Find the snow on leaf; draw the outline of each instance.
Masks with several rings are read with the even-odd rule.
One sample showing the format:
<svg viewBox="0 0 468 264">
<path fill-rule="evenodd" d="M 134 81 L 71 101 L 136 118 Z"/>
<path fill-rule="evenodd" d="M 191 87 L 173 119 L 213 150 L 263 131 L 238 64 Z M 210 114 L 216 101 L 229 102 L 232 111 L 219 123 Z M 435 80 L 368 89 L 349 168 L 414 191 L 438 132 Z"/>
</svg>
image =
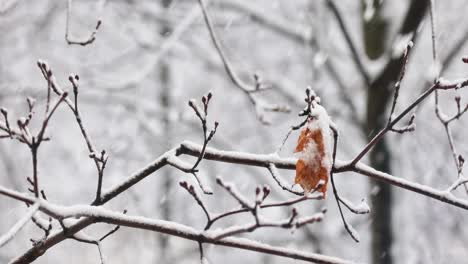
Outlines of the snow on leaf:
<svg viewBox="0 0 468 264">
<path fill-rule="evenodd" d="M 331 137 L 329 127 L 330 121 L 328 115 L 323 107 L 317 104 L 316 103 L 312 114 L 313 118 L 310 119 L 305 127 L 301 131 L 295 151 L 301 153 L 296 164 L 296 172 L 295 183 L 300 185 L 306 193 L 316 189 L 325 196 L 327 188 L 328 179 L 332 164 Z"/>
</svg>

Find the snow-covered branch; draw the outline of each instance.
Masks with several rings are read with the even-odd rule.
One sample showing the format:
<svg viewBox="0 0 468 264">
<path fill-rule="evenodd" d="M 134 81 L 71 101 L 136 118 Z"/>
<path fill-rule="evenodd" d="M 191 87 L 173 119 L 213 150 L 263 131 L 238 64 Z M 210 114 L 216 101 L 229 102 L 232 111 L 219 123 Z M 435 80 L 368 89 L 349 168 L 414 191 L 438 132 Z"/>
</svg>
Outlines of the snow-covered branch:
<svg viewBox="0 0 468 264">
<path fill-rule="evenodd" d="M 39 209 L 39 203 L 35 203 L 32 207 L 29 208 L 27 214 L 22 217 L 12 228 L 10 228 L 8 232 L 0 237 L 0 248 L 10 241 L 16 234 L 17 232 L 21 230 L 24 226 L 33 216 Z"/>
<path fill-rule="evenodd" d="M 382 181 L 397 187 L 412 191 L 437 200 L 468 210 L 468 201 L 454 197 L 452 194 L 435 189 L 431 187 L 416 183 L 376 170 L 360 162 L 352 166 L 347 162 L 337 160 L 334 169 L 334 173 L 339 174 L 345 172 L 355 172 L 369 177 L 376 180 Z M 168 158 L 175 155 L 179 156 L 184 155 L 189 155 L 197 158 L 201 151 L 203 146 L 190 142 L 183 142 L 181 145 L 167 152 L 120 183 L 103 192 L 101 203 L 105 203 L 127 190 L 140 181 L 158 170 L 168 164 Z M 275 154 L 255 154 L 242 152 L 218 150 L 217 148 L 206 147 L 204 159 L 208 160 L 252 166 L 267 167 L 274 164 L 277 168 L 295 170 L 296 158 L 282 158 Z M 62 233 L 55 233 L 39 245 L 32 248 L 13 263 L 20 263 L 24 260 L 35 259 L 48 249 L 66 238 Z M 68 227 L 68 232 L 76 232 L 94 223 L 93 219 L 89 218 L 85 218 Z M 226 245 L 226 243 L 217 242 L 216 244 Z M 22 200 L 24 201 L 35 202 L 32 200 Z"/>
<path fill-rule="evenodd" d="M 9 121 L 8 112 L 2 108 L 3 121 L 0 128 L 10 138 L 15 138 L 30 147 L 33 159 L 33 179 L 28 179 L 33 188 L 34 197 L 0 187 L 0 194 L 30 204 L 39 203 L 39 210 L 58 221 L 63 229 L 49 234 L 50 230 L 41 223 L 41 229 L 46 230 L 46 236 L 23 255 L 17 258 L 13 263 L 27 263 L 33 261 L 54 245 L 68 238 L 97 245 L 101 254 L 101 261 L 105 262 L 101 250 L 100 242 L 106 235 L 101 239 L 85 238 L 75 235 L 88 226 L 99 222 L 123 226 L 144 229 L 197 241 L 200 246 L 205 243 L 234 247 L 321 263 L 346 263 L 341 261 L 313 254 L 312 255 L 283 248 L 276 248 L 248 240 L 229 238 L 230 236 L 252 231 L 262 227 L 296 228 L 321 220 L 325 211 L 312 216 L 298 217 L 298 213 L 294 208 L 289 218 L 277 221 L 262 219 L 259 214 L 260 209 L 268 207 L 280 207 L 323 197 L 313 197 L 306 194 L 295 200 L 264 204 L 264 200 L 270 192 L 269 188 L 257 187 L 255 201 L 251 202 L 232 186 L 219 179 L 217 181 L 232 197 L 238 201 L 242 208 L 215 214 L 211 213 L 196 192 L 194 187 L 184 183 L 180 183 L 195 199 L 207 216 L 207 224 L 204 231 L 199 231 L 190 227 L 171 222 L 128 215 L 107 210 L 101 206 L 126 191 L 142 180 L 165 166 L 170 165 L 186 173 L 192 173 L 196 177 L 197 168 L 201 161 L 206 160 L 267 168 L 281 189 L 287 189 L 285 182 L 294 182 L 280 179 L 278 169 L 296 170 L 297 158 L 282 158 L 276 152 L 271 154 L 259 154 L 215 149 L 207 146 L 216 131 L 216 122 L 214 130 L 209 131 L 207 127 L 207 111 L 211 95 L 202 98 L 202 107 L 191 101 L 190 105 L 201 121 L 203 133 L 203 145 L 186 141 L 163 154 L 152 162 L 111 188 L 101 191 L 102 183 L 102 174 L 108 158 L 104 150 L 98 154 L 83 124 L 78 105 L 78 75 L 71 75 L 69 79 L 75 96 L 73 101 L 67 97 L 68 93 L 60 88 L 48 65 L 42 61 L 38 64 L 47 83 L 47 95 L 45 116 L 39 131 L 34 137 L 28 126 L 33 114 L 34 100 L 28 99 L 29 112 L 27 117 L 18 119 L 18 131 L 13 130 Z M 92 158 L 96 164 L 99 178 L 96 198 L 91 205 L 60 206 L 48 202 L 43 191 L 39 188 L 37 173 L 37 149 L 42 141 L 47 139 L 45 132 L 51 118 L 63 101 L 73 112 Z M 361 159 L 387 132 L 392 130 L 397 123 L 434 91 L 458 89 L 468 86 L 468 80 L 449 81 L 439 78 L 435 84 L 413 102 L 398 115 L 390 117 L 387 126 L 371 140 L 353 160 L 345 162 L 336 159 L 337 144 L 333 150 L 332 183 L 336 198 L 341 212 L 341 203 L 353 213 L 367 213 L 370 209 L 363 203 L 357 206 L 337 194 L 333 181 L 333 175 L 345 172 L 355 172 L 369 177 L 468 210 L 468 200 L 456 198 L 450 191 L 465 183 L 465 178 L 461 178 L 445 192 L 376 170 L 362 163 Z M 250 212 L 256 221 L 252 223 L 216 231 L 208 230 L 216 220 L 241 212 Z M 299 115 L 307 117 L 306 121 L 311 118 L 311 102 L 317 99 L 308 89 L 306 101 L 308 105 Z M 357 241 L 357 235 L 353 228 L 347 225 L 342 214 L 347 229 Z M 330 121 L 330 127 L 335 135 L 335 144 L 337 141 L 337 127 Z M 191 156 L 197 158 L 194 164 L 188 163 L 183 156 Z M 59 97 L 55 103 L 51 103 L 51 91 Z M 197 177 L 200 188 L 206 193 L 210 193 L 201 183 Z M 12 237 L 19 228 L 13 228 L 8 237 Z M 80 217 L 75 221 L 64 221 L 73 217 Z M 300 129 L 304 123 L 291 129 Z M 33 212 L 29 218 L 34 219 Z M 459 116 L 462 111 L 459 106 Z"/>
<path fill-rule="evenodd" d="M 69 218 L 82 217 L 86 218 L 81 220 L 71 226 L 67 227 L 67 235 L 72 236 L 77 229 L 77 225 L 83 228 L 83 225 L 87 223 L 105 223 L 162 233 L 198 242 L 237 248 L 280 256 L 317 263 L 354 263 L 341 259 L 318 254 L 308 253 L 281 247 L 270 246 L 266 244 L 242 238 L 218 238 L 218 231 L 200 231 L 188 226 L 168 221 L 154 219 L 138 216 L 132 216 L 122 213 L 112 211 L 99 206 L 80 205 L 68 206 L 62 206 L 51 203 L 41 199 L 36 199 L 27 195 L 15 191 L 0 187 L 0 194 L 22 201 L 30 203 L 37 203 L 40 211 L 53 217 L 61 220 Z M 303 224 L 319 220 L 322 215 L 314 215 L 312 218 L 300 219 L 299 223 Z M 10 263 L 21 263 L 30 262 L 28 258 L 18 258 Z M 64 232 L 58 231 L 51 236 L 50 240 L 64 236 Z"/>
</svg>

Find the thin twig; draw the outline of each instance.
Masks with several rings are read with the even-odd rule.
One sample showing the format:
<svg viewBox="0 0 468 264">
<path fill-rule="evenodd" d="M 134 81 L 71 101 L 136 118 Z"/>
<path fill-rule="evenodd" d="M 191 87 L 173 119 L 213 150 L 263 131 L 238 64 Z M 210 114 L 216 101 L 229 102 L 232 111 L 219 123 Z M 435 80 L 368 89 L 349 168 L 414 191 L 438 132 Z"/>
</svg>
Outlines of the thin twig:
<svg viewBox="0 0 468 264">
<path fill-rule="evenodd" d="M 222 47 L 221 43 L 216 34 L 214 28 L 211 18 L 206 9 L 206 5 L 204 0 L 198 0 L 201 9 L 203 14 L 206 25 L 213 43 L 223 63 L 225 69 L 232 82 L 243 92 L 245 93 L 254 107 L 258 118 L 263 124 L 269 124 L 269 122 L 265 116 L 265 111 L 281 112 L 288 113 L 290 110 L 288 106 L 266 104 L 266 103 L 260 100 L 253 95 L 255 93 L 265 89 L 259 87 L 263 87 L 259 81 L 258 83 L 259 78 L 254 78 L 256 81 L 254 86 L 251 86 L 245 83 L 238 77 L 231 64 Z"/>
<path fill-rule="evenodd" d="M 330 171 L 330 176 L 333 192 L 342 221 L 345 228 L 348 233 L 352 238 L 355 242 L 359 242 L 359 237 L 357 233 L 351 225 L 349 224 L 344 216 L 343 211 L 341 205 L 341 199 L 338 193 L 338 191 L 335 184 L 334 179 L 333 171 Z M 335 167 L 337 149 L 338 141 L 338 131 L 332 127 L 331 128 L 333 135 L 334 139 L 333 146 L 332 161 L 333 159 L 333 167 Z"/>
<path fill-rule="evenodd" d="M 286 186 L 286 185 L 281 178 L 281 177 L 278 170 L 274 164 L 269 164 L 268 167 L 267 167 L 272 176 L 272 177 L 276 182 L 282 189 L 287 191 L 296 195 L 303 196 L 304 194 L 304 192 L 296 191 L 291 188 Z"/>
<path fill-rule="evenodd" d="M 347 44 L 351 52 L 353 60 L 355 63 L 359 71 L 367 86 L 370 87 L 371 83 L 371 79 L 366 69 L 359 53 L 352 40 L 351 35 L 347 29 L 344 20 L 337 7 L 333 0 L 327 0 L 327 5 L 330 9 L 335 17 L 339 25 L 340 29 L 344 36 Z"/>
<path fill-rule="evenodd" d="M 411 111 L 421 103 L 425 99 L 435 91 L 440 90 L 447 90 L 460 89 L 466 87 L 468 84 L 468 80 L 458 80 L 454 82 L 441 82 L 439 81 L 434 84 L 423 93 L 408 106 L 398 115 L 392 119 L 392 122 L 388 123 L 383 129 L 378 132 L 356 156 L 351 162 L 350 160 L 350 166 L 354 165 L 364 157 L 380 140 L 386 133 L 392 129 L 395 124 L 396 124 Z"/>
<path fill-rule="evenodd" d="M 81 40 L 71 36 L 70 27 L 72 12 L 72 0 L 68 0 L 67 5 L 66 21 L 65 38 L 67 44 L 72 45 L 78 45 L 85 46 L 90 44 L 94 42 L 96 38 L 96 35 L 102 23 L 102 19 L 98 17 L 94 30 L 93 30 L 88 38 Z M 106 0 L 100 0 L 98 3 L 98 12 L 101 13 L 104 6 L 106 2 Z"/>
<path fill-rule="evenodd" d="M 413 42 L 411 41 L 407 44 L 403 57 L 403 64 L 400 71 L 398 80 L 397 81 L 394 86 L 395 87 L 394 96 L 392 103 L 392 105 L 388 120 L 387 125 L 391 123 L 395 109 L 398 99 L 401 83 L 405 75 L 410 51 L 413 46 Z"/>
</svg>

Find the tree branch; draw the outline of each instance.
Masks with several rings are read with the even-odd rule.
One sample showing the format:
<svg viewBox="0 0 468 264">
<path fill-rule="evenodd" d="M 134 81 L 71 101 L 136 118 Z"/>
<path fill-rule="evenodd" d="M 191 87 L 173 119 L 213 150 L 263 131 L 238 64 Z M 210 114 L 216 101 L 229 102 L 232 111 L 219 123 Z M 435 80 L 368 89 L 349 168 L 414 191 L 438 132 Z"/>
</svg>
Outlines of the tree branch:
<svg viewBox="0 0 468 264">
<path fill-rule="evenodd" d="M 53 204 L 43 200 L 37 200 L 24 194 L 1 187 L 0 188 L 0 193 L 12 198 L 30 203 L 38 202 L 41 211 L 57 219 L 63 219 L 75 217 L 85 217 L 89 222 L 94 223 L 100 222 L 156 232 L 170 235 L 198 242 L 237 248 L 280 256 L 317 263 L 341 264 L 353 262 L 318 254 L 308 253 L 281 247 L 275 247 L 258 242 L 246 239 L 232 238 L 216 239 L 217 231 L 210 231 L 200 232 L 188 226 L 167 221 L 154 219 L 138 216 L 131 216 L 99 207 L 86 205 L 66 206 L 61 206 Z M 19 258 L 10 263 L 29 263 L 33 259 Z M 76 229 L 74 226 L 85 220 L 81 220 L 76 224 L 66 228 L 68 233 L 71 236 Z M 62 231 L 51 236 L 54 237 L 63 233 Z"/>
<path fill-rule="evenodd" d="M 213 43 L 223 63 L 225 69 L 232 82 L 243 92 L 245 93 L 254 107 L 258 118 L 263 124 L 269 124 L 269 122 L 265 116 L 265 112 L 267 111 L 288 113 L 290 110 L 288 106 L 276 105 L 268 104 L 260 100 L 254 96 L 254 94 L 263 90 L 268 89 L 260 82 L 260 78 L 254 74 L 255 85 L 251 86 L 243 82 L 237 75 L 232 66 L 221 45 L 220 41 L 215 33 L 213 24 L 209 15 L 206 9 L 206 6 L 204 0 L 198 0 L 205 20 L 206 25 Z"/>
<path fill-rule="evenodd" d="M 76 38 L 71 36 L 70 29 L 70 23 L 72 12 L 72 0 L 68 0 L 67 5 L 66 21 L 65 38 L 67 44 L 72 45 L 78 45 L 85 46 L 90 44 L 94 42 L 96 38 L 96 35 L 102 23 L 102 19 L 98 18 L 95 28 L 87 39 L 80 40 Z M 106 2 L 106 0 L 100 0 L 98 3 L 98 12 L 102 12 L 102 10 Z"/>
</svg>

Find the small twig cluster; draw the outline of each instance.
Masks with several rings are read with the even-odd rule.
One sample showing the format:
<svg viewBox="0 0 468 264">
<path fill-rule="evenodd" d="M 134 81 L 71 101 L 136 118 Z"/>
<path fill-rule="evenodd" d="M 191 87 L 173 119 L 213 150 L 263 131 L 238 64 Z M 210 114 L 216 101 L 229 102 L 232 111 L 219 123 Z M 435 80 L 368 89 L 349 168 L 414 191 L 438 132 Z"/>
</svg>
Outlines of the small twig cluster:
<svg viewBox="0 0 468 264">
<path fill-rule="evenodd" d="M 291 206 L 309 200 L 315 200 L 322 199 L 324 195 L 310 193 L 295 199 L 280 202 L 270 203 L 264 203 L 271 192 L 270 188 L 266 185 L 256 187 L 255 192 L 255 200 L 252 202 L 238 191 L 233 184 L 224 182 L 219 176 L 216 180 L 217 184 L 221 187 L 240 204 L 241 208 L 237 208 L 216 214 L 211 212 L 198 194 L 193 186 L 184 181 L 180 182 L 180 186 L 188 192 L 202 209 L 206 217 L 207 221 L 204 229 L 206 234 L 211 236 L 216 240 L 220 240 L 232 236 L 254 231 L 259 228 L 272 227 L 294 230 L 308 224 L 321 221 L 326 213 L 326 209 L 320 210 L 322 211 L 311 216 L 299 217 L 299 213 L 294 206 L 291 210 L 291 215 L 287 218 L 282 220 L 276 221 L 265 219 L 260 215 L 260 209 L 264 208 L 281 207 Z M 237 225 L 212 232 L 208 231 L 213 225 L 217 221 L 227 217 L 241 213 L 247 213 L 250 212 L 254 219 L 254 222 L 238 226 Z M 199 241 L 200 255 L 203 259 L 203 252 L 202 241 Z"/>
<path fill-rule="evenodd" d="M 270 121 L 265 117 L 265 112 L 276 112 L 289 113 L 290 109 L 287 105 L 271 104 L 265 102 L 259 98 L 255 97 L 256 93 L 271 89 L 271 86 L 265 85 L 258 74 L 253 74 L 254 85 L 247 84 L 240 79 L 234 70 L 234 69 L 223 49 L 220 41 L 215 32 L 211 18 L 206 9 L 206 5 L 204 0 L 198 0 L 203 13 L 204 19 L 212 41 L 223 63 L 225 69 L 231 80 L 240 90 L 246 94 L 251 103 L 255 108 L 257 119 L 264 124 L 270 124 Z"/>
<path fill-rule="evenodd" d="M 462 115 L 468 111 L 468 102 L 463 108 L 461 105 L 461 98 L 458 94 L 454 99 L 456 106 L 456 113 L 450 117 L 443 112 L 439 103 L 439 92 L 437 88 L 434 92 L 434 101 L 435 113 L 438 119 L 444 128 L 448 141 L 457 173 L 457 179 L 447 190 L 448 194 L 457 189 L 459 186 L 463 185 L 467 194 L 468 194 L 468 179 L 463 174 L 463 169 L 464 159 L 462 155 L 457 153 L 456 146 L 454 141 L 450 124 L 454 121 L 459 119 Z M 432 46 L 433 62 L 435 66 L 439 65 L 437 48 L 436 43 L 436 37 L 437 19 L 435 8 L 435 4 L 433 0 L 429 1 L 431 7 L 430 12 L 431 20 Z M 434 81 L 435 85 L 442 86 L 445 80 L 437 75 L 437 77 Z M 461 88 L 465 85 L 461 82 L 455 86 L 455 91 Z M 466 58 L 462 58 L 463 64 L 468 62 Z"/>
<path fill-rule="evenodd" d="M 16 139 L 27 146 L 30 150 L 32 157 L 33 168 L 32 179 L 28 177 L 28 181 L 32 186 L 31 190 L 37 199 L 42 191 L 44 198 L 45 195 L 39 186 L 37 157 L 39 148 L 44 141 L 48 141 L 50 139 L 45 136 L 46 130 L 50 121 L 60 104 L 66 100 L 69 93 L 65 92 L 60 94 L 55 102 L 51 103 L 51 97 L 47 96 L 46 109 L 40 127 L 36 133 L 32 132 L 30 127 L 32 118 L 33 118 L 34 114 L 35 99 L 27 97 L 28 112 L 27 116 L 19 118 L 16 123 L 17 127 L 13 128 L 10 121 L 9 122 L 8 110 L 4 108 L 0 109 L 4 119 L 4 125 L 0 123 L 0 129 L 7 134 L 2 137 L 7 138 Z M 51 75 L 51 72 L 47 72 L 46 75 Z M 48 94 L 50 91 L 50 86 L 48 86 Z"/>
<path fill-rule="evenodd" d="M 40 188 L 38 170 L 38 152 L 42 142 L 51 140 L 46 135 L 47 129 L 52 117 L 61 103 L 66 103 L 73 113 L 79 126 L 88 148 L 90 152 L 89 157 L 93 159 L 96 165 L 98 173 L 98 180 L 96 197 L 93 204 L 98 206 L 101 202 L 101 196 L 102 182 L 104 171 L 108 158 L 105 149 L 97 154 L 94 146 L 83 124 L 78 105 L 79 78 L 78 75 L 70 75 L 69 80 L 72 86 L 74 97 L 73 101 L 68 98 L 68 92 L 61 89 L 57 83 L 52 71 L 48 64 L 39 60 L 37 64 L 44 78 L 47 82 L 47 93 L 44 116 L 37 134 L 32 132 L 31 121 L 36 114 L 35 109 L 36 102 L 33 98 L 27 97 L 28 113 L 26 117 L 21 117 L 16 121 L 17 127 L 12 126 L 10 120 L 7 109 L 3 108 L 0 109 L 4 122 L 0 122 L 0 130 L 7 134 L 1 136 L 5 138 L 15 139 L 29 147 L 31 153 L 33 173 L 31 177 L 26 178 L 27 182 L 30 186 L 27 189 L 33 194 L 36 199 L 48 201 L 44 190 Z M 40 245 L 49 238 L 53 228 L 53 219 L 50 215 L 47 221 L 37 214 L 33 213 L 30 218 L 36 226 L 44 232 L 42 239 L 30 239 L 34 247 Z M 98 246 L 101 257 L 101 262 L 104 263 L 104 259 L 102 253 L 99 242 L 118 230 L 118 226 L 100 239 L 88 239 L 86 235 L 67 234 L 67 225 L 63 219 L 57 219 L 63 230 L 64 235 L 78 241 L 95 244 Z M 52 99 L 52 93 L 56 94 L 58 98 L 54 102 Z M 30 203 L 25 204 L 30 207 Z"/>
<path fill-rule="evenodd" d="M 286 135 L 277 151 L 278 152 L 280 152 L 282 148 L 283 148 L 287 140 L 293 131 L 296 131 L 300 129 L 312 118 L 314 117 L 310 114 L 312 114 L 313 104 L 314 102 L 320 104 L 320 99 L 311 88 L 312 87 L 307 87 L 305 91 L 306 95 L 305 99 L 304 100 L 306 104 L 305 108 L 301 111 L 299 112 L 298 116 L 300 117 L 304 117 L 304 119 L 297 125 L 292 125 L 286 134 Z"/>
<path fill-rule="evenodd" d="M 72 86 L 74 97 L 73 101 L 68 98 L 64 98 L 64 101 L 73 113 L 89 151 L 89 156 L 95 163 L 98 174 L 98 180 L 95 200 L 93 201 L 93 205 L 99 205 L 101 201 L 102 184 L 104 171 L 108 158 L 105 150 L 102 150 L 99 155 L 83 123 L 79 108 L 78 100 L 79 90 L 79 76 L 75 74 L 71 74 L 68 79 Z M 46 111 L 49 109 L 49 103 L 51 91 L 60 96 L 68 93 L 60 88 L 48 64 L 42 61 L 38 61 L 38 65 L 48 85 Z"/>
<path fill-rule="evenodd" d="M 189 105 L 193 110 L 201 122 L 203 133 L 204 138 L 202 154 L 198 157 L 192 168 L 195 171 L 197 167 L 203 158 L 206 147 L 215 134 L 218 126 L 219 124 L 216 120 L 214 123 L 214 128 L 210 131 L 208 132 L 207 124 L 207 120 L 208 110 L 209 103 L 212 97 L 212 93 L 210 91 L 207 95 L 202 97 L 202 111 L 200 108 L 197 104 L 197 102 L 193 99 L 189 101 Z"/>
<path fill-rule="evenodd" d="M 201 153 L 198 156 L 194 164 L 190 165 L 182 161 L 174 155 L 170 157 L 167 162 L 171 165 L 180 170 L 184 172 L 192 174 L 197 181 L 199 186 L 204 193 L 205 194 L 212 194 L 211 189 L 205 186 L 197 174 L 199 170 L 198 169 L 199 164 L 203 160 L 205 153 L 206 148 L 209 142 L 211 141 L 217 130 L 219 124 L 216 120 L 212 129 L 208 131 L 207 121 L 208 109 L 210 101 L 212 97 L 212 93 L 210 91 L 207 95 L 202 97 L 202 106 L 200 107 L 194 99 L 189 100 L 189 105 L 193 110 L 196 115 L 199 119 L 201 123 L 203 134 L 203 145 Z"/>
</svg>

